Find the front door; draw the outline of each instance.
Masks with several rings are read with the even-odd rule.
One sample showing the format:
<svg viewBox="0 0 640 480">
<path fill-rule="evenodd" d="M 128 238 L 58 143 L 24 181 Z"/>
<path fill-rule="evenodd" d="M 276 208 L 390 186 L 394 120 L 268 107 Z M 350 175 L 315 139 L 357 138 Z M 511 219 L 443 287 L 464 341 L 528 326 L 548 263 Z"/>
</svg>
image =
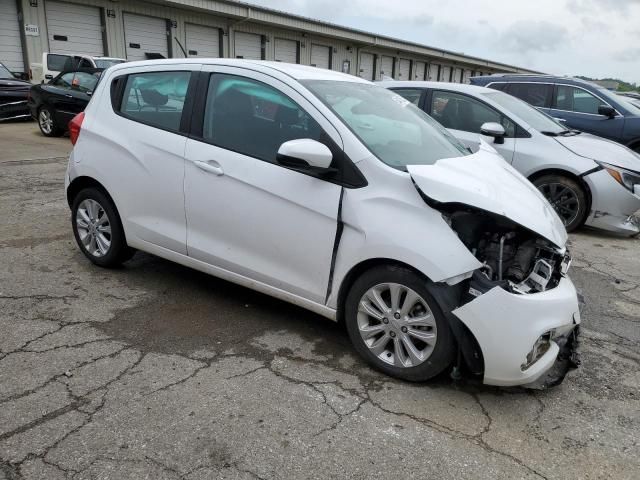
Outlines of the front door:
<svg viewBox="0 0 640 480">
<path fill-rule="evenodd" d="M 187 246 L 189 256 L 238 275 L 295 294 L 312 301 L 323 303 L 326 295 L 335 236 L 341 187 L 334 183 L 285 168 L 276 163 L 276 153 L 283 142 L 299 138 L 309 138 L 342 146 L 338 132 L 304 98 L 285 84 L 266 75 L 232 67 L 210 66 L 204 108 L 200 119 L 194 119 L 193 134 L 186 144 L 185 195 L 187 222 Z"/>
<path fill-rule="evenodd" d="M 470 96 L 449 91 L 433 90 L 431 97 L 431 102 L 426 105 L 426 111 L 447 129 L 466 146 L 475 152 L 479 149 L 481 139 L 488 143 L 498 151 L 510 164 L 513 160 L 515 145 L 515 124 L 499 112 L 488 105 Z M 480 131 L 483 123 L 493 122 L 501 124 L 505 129 L 506 135 L 502 143 L 495 143 L 493 138 L 480 135 Z"/>
</svg>

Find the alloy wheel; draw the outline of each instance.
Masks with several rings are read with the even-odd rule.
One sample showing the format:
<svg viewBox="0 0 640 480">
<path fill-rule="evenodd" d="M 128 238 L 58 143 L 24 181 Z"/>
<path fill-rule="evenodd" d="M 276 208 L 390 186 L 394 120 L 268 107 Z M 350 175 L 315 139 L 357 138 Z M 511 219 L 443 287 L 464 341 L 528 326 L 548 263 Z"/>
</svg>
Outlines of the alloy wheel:
<svg viewBox="0 0 640 480">
<path fill-rule="evenodd" d="M 580 201 L 578 195 L 574 190 L 563 184 L 559 183 L 547 183 L 537 186 L 540 191 L 550 203 L 562 220 L 565 226 L 570 225 L 577 217 L 580 211 Z"/>
<path fill-rule="evenodd" d="M 87 252 L 96 257 L 101 257 L 107 254 L 111 246 L 112 237 L 110 220 L 104 208 L 96 201 L 92 199 L 85 199 L 79 205 L 76 212 L 76 228 L 79 238 Z"/>
<path fill-rule="evenodd" d="M 403 285 L 395 283 L 381 283 L 367 290 L 360 300 L 358 307 L 357 322 L 359 332 L 364 343 L 374 355 L 387 364 L 402 368 L 416 367 L 426 361 L 432 353 L 437 341 L 436 321 L 428 304 L 418 293 Z"/>
<path fill-rule="evenodd" d="M 44 109 L 39 112 L 39 116 L 38 116 L 40 127 L 45 134 L 51 134 L 53 130 L 53 119 L 51 114 L 48 110 Z"/>
</svg>

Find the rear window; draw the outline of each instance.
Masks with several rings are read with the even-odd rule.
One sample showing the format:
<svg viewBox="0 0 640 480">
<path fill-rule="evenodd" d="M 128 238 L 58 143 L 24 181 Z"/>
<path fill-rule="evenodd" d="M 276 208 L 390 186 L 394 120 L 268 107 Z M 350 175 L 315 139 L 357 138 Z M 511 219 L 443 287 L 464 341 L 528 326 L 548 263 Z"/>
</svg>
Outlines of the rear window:
<svg viewBox="0 0 640 480">
<path fill-rule="evenodd" d="M 506 92 L 536 107 L 544 107 L 548 106 L 553 87 L 549 84 L 535 83 L 513 83 L 508 85 Z"/>
<path fill-rule="evenodd" d="M 171 131 L 179 131 L 185 100 L 191 74 L 190 72 L 176 71 L 169 72 L 159 72 L 132 74 L 127 77 L 120 101 L 117 109 L 121 115 L 133 120 L 152 126 Z"/>
</svg>

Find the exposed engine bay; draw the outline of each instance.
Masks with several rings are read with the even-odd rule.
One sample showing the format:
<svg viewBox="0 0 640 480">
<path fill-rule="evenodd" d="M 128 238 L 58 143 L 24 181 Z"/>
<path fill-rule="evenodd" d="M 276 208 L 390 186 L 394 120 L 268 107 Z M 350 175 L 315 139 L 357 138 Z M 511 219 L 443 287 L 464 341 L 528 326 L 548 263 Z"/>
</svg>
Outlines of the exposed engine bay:
<svg viewBox="0 0 640 480">
<path fill-rule="evenodd" d="M 469 294 L 474 297 L 478 296 L 496 286 L 517 294 L 541 292 L 554 288 L 569 268 L 570 256 L 564 251 L 532 232 L 503 217 L 473 209 L 465 209 L 443 214 L 445 219 L 470 251 L 484 265 L 473 276 L 470 281 Z"/>
</svg>

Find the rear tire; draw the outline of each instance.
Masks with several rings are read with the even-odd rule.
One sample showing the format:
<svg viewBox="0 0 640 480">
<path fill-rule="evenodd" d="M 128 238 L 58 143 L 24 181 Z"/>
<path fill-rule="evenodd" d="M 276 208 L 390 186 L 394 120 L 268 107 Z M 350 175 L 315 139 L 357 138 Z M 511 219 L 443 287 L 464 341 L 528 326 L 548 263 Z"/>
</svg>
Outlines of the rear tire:
<svg viewBox="0 0 640 480">
<path fill-rule="evenodd" d="M 75 197 L 72 204 L 72 226 L 76 241 L 81 250 L 90 261 L 99 266 L 109 268 L 118 266 L 132 257 L 136 251 L 127 246 L 123 228 L 116 208 L 112 201 L 101 189 L 91 187 L 81 190 Z"/>
<path fill-rule="evenodd" d="M 443 372 L 454 361 L 455 345 L 451 330 L 438 304 L 426 288 L 427 280 L 418 274 L 406 268 L 387 265 L 372 268 L 355 281 L 345 301 L 345 322 L 348 333 L 356 351 L 372 366 L 390 376 L 413 382 L 425 381 Z"/>
<path fill-rule="evenodd" d="M 37 119 L 39 127 L 43 135 L 50 137 L 57 137 L 62 136 L 65 130 L 59 127 L 59 126 L 55 120 L 55 116 L 48 107 L 41 107 L 38 111 L 38 115 Z"/>
<path fill-rule="evenodd" d="M 564 224 L 567 231 L 570 232 L 574 231 L 584 223 L 588 213 L 588 197 L 583 187 L 576 181 L 566 176 L 554 174 L 548 174 L 535 179 L 533 183 L 549 202 L 560 217 Z"/>
</svg>

